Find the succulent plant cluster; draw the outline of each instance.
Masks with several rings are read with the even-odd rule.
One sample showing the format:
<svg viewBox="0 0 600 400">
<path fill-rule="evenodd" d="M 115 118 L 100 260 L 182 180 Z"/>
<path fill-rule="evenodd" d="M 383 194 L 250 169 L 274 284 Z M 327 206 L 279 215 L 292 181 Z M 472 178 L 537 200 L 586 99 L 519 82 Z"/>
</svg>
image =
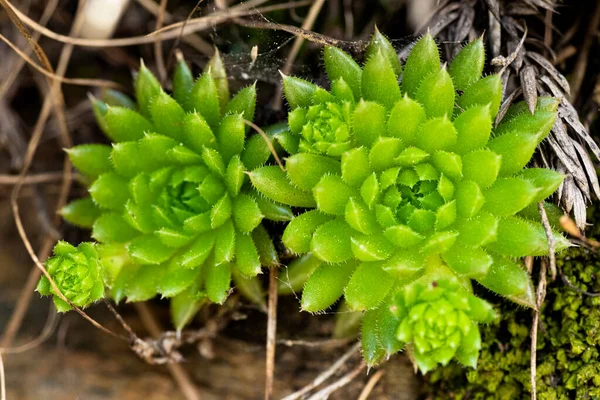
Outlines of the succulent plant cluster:
<svg viewBox="0 0 600 400">
<path fill-rule="evenodd" d="M 556 118 L 557 99 L 542 98 L 533 116 L 522 103 L 509 109 L 501 123 L 494 127 L 502 98 L 502 84 L 500 75 L 481 77 L 485 56 L 481 38 L 465 46 L 448 67 L 441 64 L 437 45 L 430 35 L 425 35 L 414 46 L 403 69 L 390 43 L 377 32 L 366 51 L 366 62 L 363 69 L 343 50 L 329 47 L 324 52 L 325 67 L 332 87 L 329 91 L 296 77 L 284 77 L 284 91 L 291 109 L 288 119 L 289 131 L 279 135 L 279 142 L 290 155 L 286 160 L 286 173 L 272 166 L 259 167 L 250 174 L 253 185 L 266 196 L 285 205 L 312 208 L 291 220 L 283 235 L 283 243 L 296 254 L 309 253 L 322 262 L 307 279 L 302 296 L 302 309 L 315 312 L 330 307 L 343 294 L 351 309 L 360 311 L 391 307 L 410 316 L 422 315 L 424 304 L 410 300 L 395 301 L 397 290 L 413 293 L 434 285 L 438 294 L 448 282 L 461 278 L 461 288 L 457 298 L 470 299 L 470 277 L 487 288 L 521 304 L 533 306 L 533 292 L 529 276 L 516 261 L 516 257 L 548 255 L 548 244 L 542 224 L 519 213 L 552 195 L 564 177 L 551 169 L 525 168 L 539 143 L 547 136 Z M 458 321 L 439 319 L 429 326 L 424 316 L 414 326 L 398 315 L 397 328 L 386 333 L 411 348 L 423 373 L 439 362 L 445 364 L 457 352 L 460 337 L 477 339 L 478 329 L 472 322 L 490 319 L 464 311 Z M 474 345 L 458 353 L 458 360 L 474 366 L 477 352 Z M 363 324 L 363 343 L 366 350 L 373 344 L 365 339 L 380 323 Z M 364 351 L 368 362 L 373 365 L 382 359 L 380 351 Z M 429 317 L 459 306 L 445 300 L 443 309 L 429 308 Z M 558 251 L 569 245 L 561 235 L 554 233 Z M 396 346 L 387 346 L 391 338 L 380 338 L 383 355 Z"/>
<path fill-rule="evenodd" d="M 72 162 L 89 181 L 90 197 L 72 202 L 61 211 L 66 221 L 92 229 L 92 237 L 101 244 L 97 250 L 108 273 L 107 283 L 115 300 L 143 301 L 159 294 L 165 297 L 181 296 L 195 303 L 205 296 L 213 302 L 222 303 L 229 293 L 232 276 L 241 281 L 259 275 L 262 265 L 274 265 L 279 261 L 271 240 L 261 222 L 265 217 L 277 220 L 290 220 L 291 210 L 255 194 L 245 173 L 263 164 L 271 154 L 265 140 L 258 135 L 248 136 L 247 121 L 253 120 L 256 98 L 255 85 L 246 87 L 231 99 L 222 63 L 217 55 L 196 82 L 184 61 L 178 64 L 173 79 L 173 97 L 166 93 L 151 72 L 143 64 L 135 83 L 137 105 L 120 94 L 111 92 L 106 102 L 93 99 L 93 106 L 99 125 L 112 142 L 112 146 L 97 144 L 78 145 L 68 150 Z"/>
<path fill-rule="evenodd" d="M 64 297 L 77 307 L 85 307 L 104 297 L 105 293 L 103 274 L 99 261 L 96 244 L 85 242 L 75 247 L 64 241 L 60 241 L 54 246 L 53 255 L 44 262 L 48 273 Z M 60 312 L 65 312 L 71 309 L 70 305 L 66 302 L 55 292 L 46 276 L 42 276 L 36 289 L 41 295 L 48 296 L 52 295 L 56 309 Z"/>
<path fill-rule="evenodd" d="M 549 251 L 546 235 L 535 209 L 562 184 L 563 175 L 545 168 L 524 168 L 555 122 L 558 100 L 540 97 L 534 114 L 523 104 L 513 105 L 495 127 L 502 98 L 502 81 L 499 75 L 482 76 L 486 56 L 481 38 L 465 46 L 449 65 L 441 65 L 438 46 L 428 33 L 415 44 L 403 67 L 389 41 L 377 31 L 366 50 L 364 68 L 340 48 L 325 47 L 324 56 L 330 91 L 296 77 L 283 76 L 284 94 L 291 108 L 286 130 L 274 136 L 287 155 L 285 166 L 267 165 L 271 147 L 263 137 L 249 134 L 248 123 L 255 115 L 256 87 L 246 87 L 230 100 L 224 67 L 217 55 L 196 82 L 184 61 L 178 64 L 173 79 L 173 97 L 166 93 L 151 72 L 142 65 L 135 83 L 136 103 L 120 93 L 109 92 L 104 101 L 92 100 L 97 121 L 113 145 L 85 144 L 67 150 L 73 163 L 88 180 L 90 197 L 72 202 L 61 211 L 68 222 L 92 229 L 92 236 L 99 244 L 74 249 L 63 243 L 47 264 L 50 274 L 67 297 L 77 306 L 86 306 L 101 297 L 105 283 L 115 300 L 143 301 L 159 294 L 172 299 L 173 319 L 180 329 L 204 300 L 222 304 L 229 294 L 232 276 L 241 291 L 261 286 L 255 278 L 263 266 L 277 265 L 278 255 L 262 220 L 289 221 L 281 240 L 288 250 L 300 256 L 289 266 L 290 289 L 303 285 L 302 308 L 311 312 L 324 311 L 343 296 L 348 309 L 364 313 L 362 324 L 363 355 L 370 366 L 405 348 L 423 373 L 454 358 L 475 368 L 481 341 L 477 324 L 491 321 L 496 316 L 490 305 L 473 294 L 470 280 L 522 305 L 533 306 L 533 291 L 529 275 L 518 262 L 518 257 L 547 255 Z M 566 239 L 553 232 L 557 251 L 569 247 Z M 41 280 L 40 293 L 51 294 L 48 282 Z"/>
</svg>

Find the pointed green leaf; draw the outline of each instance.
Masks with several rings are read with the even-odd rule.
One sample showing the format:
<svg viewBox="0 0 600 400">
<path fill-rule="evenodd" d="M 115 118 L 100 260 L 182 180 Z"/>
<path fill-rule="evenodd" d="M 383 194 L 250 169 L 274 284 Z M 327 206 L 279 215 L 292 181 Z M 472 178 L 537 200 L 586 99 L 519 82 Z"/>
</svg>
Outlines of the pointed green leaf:
<svg viewBox="0 0 600 400">
<path fill-rule="evenodd" d="M 392 66 L 386 56 L 380 50 L 371 56 L 367 61 L 364 67 L 362 77 L 362 94 L 364 99 L 376 102 L 384 106 L 387 110 L 391 110 L 394 105 L 401 97 L 396 75 Z"/>
<path fill-rule="evenodd" d="M 311 193 L 302 190 L 292 184 L 284 172 L 277 166 L 267 166 L 256 169 L 248 174 L 254 186 L 260 193 L 273 200 L 281 203 L 299 207 L 315 207 L 316 203 Z"/>
<path fill-rule="evenodd" d="M 296 217 L 290 222 L 283 233 L 282 240 L 286 247 L 295 253 L 300 254 L 306 253 L 310 251 L 310 245 L 313 234 L 318 227 L 331 220 L 331 217 L 324 214 L 317 210 L 311 210 Z"/>
<path fill-rule="evenodd" d="M 368 150 L 364 147 L 360 147 L 348 151 L 342 154 L 341 163 L 341 170 L 344 181 L 354 187 L 360 186 L 371 173 Z"/>
<path fill-rule="evenodd" d="M 440 69 L 440 61 L 439 50 L 432 36 L 428 33 L 421 38 L 413 47 L 405 63 L 402 81 L 403 89 L 410 97 L 414 98 L 421 84 L 422 79 L 427 75 Z"/>
<path fill-rule="evenodd" d="M 305 80 L 295 77 L 287 76 L 282 74 L 284 92 L 286 99 L 292 110 L 298 107 L 308 107 L 312 105 L 312 97 L 317 88 L 317 86 Z"/>
<path fill-rule="evenodd" d="M 372 101 L 367 101 L 361 100 L 357 105 L 354 111 L 353 120 L 354 135 L 358 143 L 369 148 L 381 135 L 385 134 L 386 126 L 386 110 L 382 105 Z"/>
<path fill-rule="evenodd" d="M 207 296 L 213 302 L 219 304 L 223 304 L 228 296 L 230 288 L 231 276 L 231 264 L 225 263 L 218 265 L 214 263 L 208 263 L 206 266 L 205 285 Z"/>
<path fill-rule="evenodd" d="M 330 81 L 333 82 L 342 79 L 347 83 L 352 90 L 355 99 L 361 98 L 361 79 L 362 71 L 358 64 L 354 61 L 350 55 L 338 48 L 330 46 L 326 46 L 324 50 L 324 61 L 327 74 Z"/>
<path fill-rule="evenodd" d="M 391 111 L 387 123 L 387 131 L 389 136 L 397 137 L 403 140 L 406 145 L 411 145 L 415 143 L 417 133 L 421 125 L 426 119 L 426 115 L 425 110 L 421 104 L 410 98 L 405 94 L 394 106 Z"/>
<path fill-rule="evenodd" d="M 330 157 L 311 153 L 299 153 L 286 159 L 286 168 L 287 174 L 292 183 L 301 189 L 308 191 L 312 190 L 322 177 L 327 174 L 340 174 L 340 162 Z"/>
<path fill-rule="evenodd" d="M 322 260 L 331 263 L 340 263 L 352 258 L 353 254 L 351 248 L 351 238 L 353 231 L 351 227 L 341 218 L 337 218 L 321 225 L 314 231 L 311 242 L 311 251 Z"/>
<path fill-rule="evenodd" d="M 100 216 L 101 212 L 94 202 L 91 197 L 84 197 L 86 198 L 77 199 L 64 206 L 59 212 L 62 217 L 68 222 L 73 225 L 84 228 L 91 228 L 98 217 Z"/>
<path fill-rule="evenodd" d="M 395 279 L 382 269 L 381 264 L 376 262 L 362 262 L 354 272 L 345 290 L 345 298 L 351 309 L 356 311 L 372 309 L 378 306 L 387 295 L 394 284 Z M 377 287 L 377 291 L 372 289 Z"/>
<path fill-rule="evenodd" d="M 483 209 L 497 216 L 507 216 L 515 214 L 533 202 L 539 191 L 534 184 L 527 180 L 520 178 L 503 178 L 497 180 L 490 188 L 485 191 L 485 197 L 486 201 Z"/>
<path fill-rule="evenodd" d="M 261 272 L 261 265 L 258 252 L 251 236 L 243 234 L 238 234 L 235 239 L 236 243 L 235 252 L 236 255 L 235 264 L 239 272 L 245 276 L 250 277 L 255 276 Z"/>
<path fill-rule="evenodd" d="M 329 264 L 325 263 L 319 266 L 306 282 L 302 295 L 301 306 L 303 311 L 316 312 L 326 309 L 337 301 L 342 296 L 345 287 L 352 273 L 356 267 L 356 263 L 352 262 L 346 262 L 337 264 Z"/>
<path fill-rule="evenodd" d="M 216 85 L 211 73 L 209 72 L 204 72 L 195 82 L 191 92 L 190 103 L 194 110 L 201 114 L 204 119 L 212 129 L 215 129 L 218 125 L 221 116 L 220 109 L 219 98 Z"/>
<path fill-rule="evenodd" d="M 151 102 L 156 95 L 158 95 L 161 90 L 161 86 L 159 82 L 149 69 L 142 63 L 136 79 L 135 86 L 135 96 L 139 105 L 140 112 L 145 116 L 150 116 L 150 106 Z"/>
<path fill-rule="evenodd" d="M 502 160 L 500 156 L 490 150 L 484 149 L 471 152 L 463 156 L 463 164 L 464 178 L 477 183 L 480 188 L 486 188 L 490 186 L 495 182 L 500 170 Z"/>
<path fill-rule="evenodd" d="M 82 145 L 78 145 L 66 150 L 73 165 L 83 174 L 89 177 L 94 178 L 102 174 L 112 170 L 112 165 L 110 159 L 111 148 L 107 145 L 95 144 L 86 144 Z"/>
<path fill-rule="evenodd" d="M 488 255 L 485 251 L 480 248 L 456 244 L 449 250 L 441 255 L 444 260 L 452 270 L 461 276 L 476 277 L 485 275 L 493 262 L 492 257 Z"/>
<path fill-rule="evenodd" d="M 499 110 L 503 95 L 502 80 L 500 74 L 494 74 L 481 79 L 469 86 L 457 100 L 458 107 L 462 110 L 466 110 L 477 105 L 484 106 L 490 104 L 490 113 L 493 119 L 496 116 Z"/>
<path fill-rule="evenodd" d="M 107 129 L 106 134 L 113 142 L 123 142 L 137 140 L 141 139 L 144 135 L 145 132 L 152 132 L 154 129 L 152 124 L 145 118 L 136 112 L 127 108 L 117 107 L 109 107 L 105 116 L 105 120 Z"/>
<path fill-rule="evenodd" d="M 191 92 L 193 87 L 194 81 L 192 73 L 188 66 L 184 60 L 179 60 L 175 68 L 173 76 L 173 96 L 177 102 L 181 105 L 186 112 L 190 112 L 194 109 L 190 104 Z"/>
<path fill-rule="evenodd" d="M 485 51 L 482 38 L 480 38 L 471 42 L 462 48 L 452 61 L 449 71 L 455 86 L 457 90 L 464 91 L 472 84 L 479 80 L 483 71 L 485 60 Z"/>
<path fill-rule="evenodd" d="M 422 104 L 429 118 L 438 117 L 442 117 L 446 115 L 451 115 L 454 108 L 454 102 L 455 94 L 452 80 L 445 67 L 435 71 L 424 77 L 416 94 L 415 100 Z"/>
</svg>

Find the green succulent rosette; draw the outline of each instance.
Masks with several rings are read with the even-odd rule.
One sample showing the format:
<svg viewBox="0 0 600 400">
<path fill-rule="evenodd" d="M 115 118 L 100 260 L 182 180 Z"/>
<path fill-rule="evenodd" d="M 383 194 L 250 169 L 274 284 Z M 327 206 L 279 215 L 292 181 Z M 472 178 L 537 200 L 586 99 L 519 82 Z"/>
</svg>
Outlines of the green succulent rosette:
<svg viewBox="0 0 600 400">
<path fill-rule="evenodd" d="M 518 303 L 534 307 L 534 296 L 529 275 L 518 262 L 518 257 L 547 255 L 549 251 L 545 232 L 535 211 L 538 203 L 552 194 L 562 182 L 563 176 L 555 171 L 542 168 L 526 168 L 538 144 L 547 136 L 555 121 L 558 99 L 541 97 L 534 114 L 529 113 L 524 103 L 511 106 L 499 124 L 493 126 L 502 100 L 502 81 L 499 74 L 482 77 L 485 55 L 481 38 L 466 45 L 448 66 L 441 64 L 437 45 L 428 33 L 416 43 L 402 68 L 390 43 L 377 31 L 367 50 L 364 69 L 340 49 L 329 47 L 324 50 L 325 67 L 332 87 L 329 91 L 296 77 L 283 77 L 285 96 L 291 108 L 288 119 L 289 131 L 278 135 L 279 142 L 290 155 L 286 160 L 285 173 L 273 166 L 260 167 L 250 174 L 253 185 L 265 196 L 282 204 L 313 209 L 301 213 L 290 222 L 283 235 L 283 243 L 294 253 L 308 255 L 295 262 L 289 273 L 298 283 L 297 275 L 306 275 L 302 298 L 302 309 L 314 312 L 330 307 L 343 295 L 351 310 L 375 310 L 398 289 L 419 280 L 417 284 L 429 284 L 439 269 L 448 269 L 459 278 L 463 289 L 470 293 L 470 277 L 487 288 Z M 570 245 L 560 234 L 554 233 L 557 251 Z M 380 360 L 366 358 L 371 365 Z"/>
<path fill-rule="evenodd" d="M 104 284 L 102 271 L 99 262 L 96 244 L 85 242 L 76 247 L 64 241 L 58 241 L 53 250 L 53 255 L 44 262 L 47 271 L 61 293 L 75 306 L 84 308 L 104 297 Z M 36 289 L 42 296 L 52 296 L 56 309 L 60 312 L 70 311 L 71 306 L 57 295 L 46 276 L 42 276 Z"/>
<path fill-rule="evenodd" d="M 74 201 L 61 211 L 64 218 L 75 225 L 92 228 L 92 237 L 100 243 L 99 254 L 108 273 L 112 296 L 117 300 L 142 301 L 160 294 L 165 297 L 179 297 L 171 304 L 179 304 L 173 315 L 206 297 L 215 303 L 223 303 L 230 291 L 232 276 L 241 291 L 256 291 L 259 286 L 256 277 L 262 267 L 278 264 L 277 255 L 269 235 L 261 224 L 263 218 L 282 221 L 291 219 L 290 209 L 259 196 L 249 184 L 246 172 L 263 164 L 270 156 L 268 145 L 260 135 L 249 136 L 246 121 L 253 121 L 257 93 L 254 85 L 241 89 L 231 100 L 223 65 L 217 55 L 196 81 L 183 61 L 177 65 L 173 78 L 173 96 L 167 94 L 149 70 L 143 64 L 135 83 L 137 105 L 121 94 L 110 92 L 104 101 L 92 100 L 99 125 L 112 142 L 112 146 L 97 144 L 80 145 L 68 150 L 71 161 L 89 181 L 90 197 Z"/>
</svg>

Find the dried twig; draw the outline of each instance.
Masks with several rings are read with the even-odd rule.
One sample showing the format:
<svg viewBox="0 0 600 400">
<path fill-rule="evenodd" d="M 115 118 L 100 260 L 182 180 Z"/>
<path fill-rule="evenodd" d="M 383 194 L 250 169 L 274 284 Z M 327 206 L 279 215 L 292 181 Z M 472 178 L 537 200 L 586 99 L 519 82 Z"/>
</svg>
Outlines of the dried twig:
<svg viewBox="0 0 600 400">
<path fill-rule="evenodd" d="M 42 26 L 25 15 L 7 0 L 0 0 L 6 3 L 24 23 L 32 29 L 51 39 L 76 46 L 95 47 L 119 47 L 153 43 L 155 42 L 155 35 L 160 33 L 163 40 L 171 40 L 184 35 L 188 35 L 192 33 L 210 28 L 235 18 L 304 6 L 310 4 L 310 0 L 286 3 L 260 8 L 249 10 L 234 10 L 232 7 L 228 12 L 222 13 L 216 13 L 196 19 L 190 20 L 183 33 L 178 30 L 183 23 L 176 23 L 163 28 L 148 35 L 114 39 L 85 39 L 59 34 L 49 29 Z"/>
<path fill-rule="evenodd" d="M 343 376 L 338 380 L 322 389 L 310 397 L 308 400 L 324 400 L 328 399 L 331 394 L 348 384 L 366 367 L 366 363 L 363 360 L 359 365 L 350 372 Z"/>
<path fill-rule="evenodd" d="M 4 36 L 0 34 L 0 39 L 5 43 L 26 62 L 39 72 L 51 79 L 62 83 L 75 85 L 104 87 L 118 89 L 123 89 L 123 86 L 115 82 L 101 79 L 73 78 L 66 78 L 60 75 L 51 72 L 43 68 L 29 57 L 28 57 L 26 53 L 22 51 Z"/>
<path fill-rule="evenodd" d="M 293 64 L 305 39 L 301 36 L 297 36 L 289 53 L 284 66 L 283 65 L 282 71 L 285 75 L 289 75 L 291 72 Z M 301 27 L 304 30 L 310 30 L 313 26 L 325 1 L 323 0 L 317 0 L 313 2 L 308 14 L 304 20 Z M 282 85 L 280 81 L 277 86 L 276 91 L 273 97 L 273 110 L 280 110 L 282 103 Z"/>
<path fill-rule="evenodd" d="M 277 317 L 278 289 L 278 268 L 271 268 L 269 272 L 268 311 L 267 337 L 266 350 L 266 367 L 265 390 L 265 400 L 269 400 L 272 399 L 274 378 L 275 366 L 276 339 Z"/>
<path fill-rule="evenodd" d="M 538 204 L 538 210 L 541 217 L 542 224 L 544 228 L 548 244 L 550 268 L 552 280 L 553 282 L 556 278 L 556 269 L 555 240 L 548 218 L 544 205 L 541 200 Z"/>
<path fill-rule="evenodd" d="M 269 150 L 274 157 L 277 163 L 282 171 L 285 172 L 285 169 L 268 135 L 257 125 L 251 121 L 244 119 L 244 123 L 249 126 L 253 128 L 256 132 L 260 134 L 261 136 L 265 141 L 269 149 Z"/>
<path fill-rule="evenodd" d="M 559 273 L 563 282 L 564 283 L 570 288 L 575 291 L 583 295 L 590 297 L 600 297 L 600 293 L 596 293 L 585 291 L 575 286 L 568 278 L 563 272 L 561 268 L 559 268 Z"/>
<path fill-rule="evenodd" d="M 185 369 L 180 364 L 172 363 L 168 363 L 167 367 L 173 378 L 178 384 L 181 391 L 187 400 L 201 400 L 202 396 L 201 395 L 191 380 Z M 151 311 L 145 303 L 133 303 L 139 315 L 143 325 L 154 338 L 158 338 L 161 334 L 162 330 Z"/>
<path fill-rule="evenodd" d="M 63 172 L 46 172 L 48 173 L 43 173 L 28 175 L 22 178 L 18 175 L 12 175 L 0 174 L 0 185 L 15 185 L 20 182 L 22 186 L 23 185 L 28 185 L 44 183 L 50 183 L 63 180 Z M 71 176 L 72 180 L 81 181 L 82 179 L 81 175 L 77 173 L 73 173 Z"/>
<path fill-rule="evenodd" d="M 6 400 L 6 390 L 5 373 L 3 359 L 2 355 L 2 351 L 0 351 L 0 400 Z"/>
<path fill-rule="evenodd" d="M 163 57 L 162 42 L 160 34 L 158 34 L 154 43 L 154 48 L 156 63 L 158 71 L 159 78 L 163 86 L 166 81 L 167 77 L 167 73 Z M 168 0 L 160 0 L 160 4 L 156 19 L 155 30 L 158 31 L 163 27 L 164 17 Z"/>
<path fill-rule="evenodd" d="M 299 390 L 283 398 L 282 400 L 295 400 L 299 399 L 307 393 L 320 385 L 328 379 L 334 374 L 342 367 L 344 366 L 349 359 L 359 351 L 361 345 L 360 342 L 357 342 L 345 353 L 334 363 L 326 370 L 320 374 L 309 384 L 305 386 Z"/>
<path fill-rule="evenodd" d="M 539 317 L 546 293 L 546 263 L 542 259 L 539 277 L 539 281 L 536 293 L 536 307 L 531 328 L 531 338 L 530 361 L 530 372 L 531 394 L 531 400 L 536 400 L 537 396 L 536 384 L 537 372 L 537 337 L 539 321 Z"/>
<path fill-rule="evenodd" d="M 375 373 L 369 380 L 361 392 L 357 400 L 367 400 L 372 391 L 381 378 L 385 372 L 383 369 L 381 369 Z"/>
</svg>

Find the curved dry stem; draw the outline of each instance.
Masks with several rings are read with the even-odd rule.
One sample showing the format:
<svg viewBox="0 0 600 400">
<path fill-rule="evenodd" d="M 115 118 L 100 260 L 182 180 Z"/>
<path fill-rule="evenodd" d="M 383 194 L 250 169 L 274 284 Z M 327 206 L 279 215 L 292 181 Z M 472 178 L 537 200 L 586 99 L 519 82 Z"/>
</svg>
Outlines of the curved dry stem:
<svg viewBox="0 0 600 400">
<path fill-rule="evenodd" d="M 115 82 L 99 79 L 75 78 L 66 78 L 64 77 L 49 71 L 43 68 L 34 61 L 4 36 L 0 33 L 0 39 L 5 43 L 26 62 L 43 75 L 55 81 L 66 84 L 86 86 L 94 86 L 111 88 L 116 89 L 122 89 L 123 86 Z"/>
<path fill-rule="evenodd" d="M 64 43 L 76 46 L 97 47 L 119 47 L 132 46 L 142 44 L 154 43 L 156 38 L 152 36 L 158 32 L 154 32 L 150 35 L 113 39 L 85 39 L 59 34 L 47 28 L 42 26 L 21 12 L 7 0 L 3 0 L 7 4 L 22 21 L 32 29 L 51 39 Z M 209 28 L 234 18 L 302 6 L 311 3 L 308 0 L 299 2 L 246 11 L 230 11 L 226 13 L 220 13 L 196 19 L 196 22 L 185 27 L 183 34 L 177 28 L 180 23 L 170 25 L 161 29 L 161 31 L 169 30 L 161 36 L 163 40 L 175 39 L 182 35 L 186 35 Z"/>
<path fill-rule="evenodd" d="M 251 121 L 244 119 L 244 123 L 249 126 L 251 127 L 261 135 L 261 136 L 265 141 L 271 153 L 274 157 L 281 170 L 285 172 L 285 169 L 268 135 L 259 127 Z"/>
</svg>

